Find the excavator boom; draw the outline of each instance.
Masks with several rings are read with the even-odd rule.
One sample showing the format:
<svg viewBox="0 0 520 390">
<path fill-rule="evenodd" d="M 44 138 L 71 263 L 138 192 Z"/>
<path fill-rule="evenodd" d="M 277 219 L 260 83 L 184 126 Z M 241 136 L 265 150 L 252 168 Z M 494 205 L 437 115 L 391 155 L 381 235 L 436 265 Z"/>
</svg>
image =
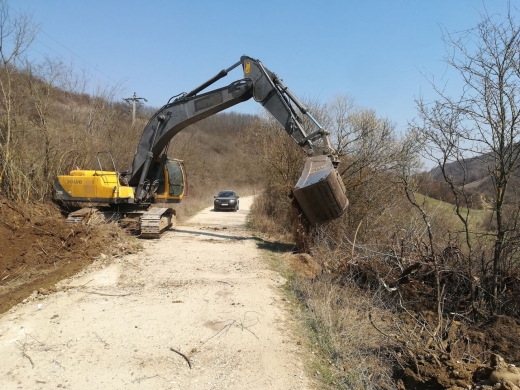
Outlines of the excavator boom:
<svg viewBox="0 0 520 390">
<path fill-rule="evenodd" d="M 336 218 L 344 212 L 348 204 L 343 184 L 336 169 L 338 160 L 336 151 L 332 147 L 327 133 L 310 114 L 308 110 L 287 87 L 279 77 L 264 66 L 260 61 L 247 56 L 242 56 L 240 61 L 219 73 L 189 93 L 182 94 L 174 100 L 169 102 L 155 113 L 144 129 L 129 170 L 128 181 L 129 185 L 136 188 L 135 197 L 137 202 L 143 201 L 146 197 L 145 185 L 151 164 L 158 158 L 173 137 L 184 128 L 209 116 L 247 100 L 252 97 L 266 109 L 282 126 L 289 135 L 305 152 L 307 156 L 306 166 L 294 192 L 295 197 L 303 213 L 312 225 L 316 225 Z M 243 67 L 244 78 L 224 87 L 200 94 L 199 93 L 226 75 L 239 64 Z M 300 114 L 307 115 L 316 126 L 315 130 L 308 134 L 304 131 Z M 316 156 L 326 156 L 319 159 L 320 163 L 316 163 Z"/>
</svg>

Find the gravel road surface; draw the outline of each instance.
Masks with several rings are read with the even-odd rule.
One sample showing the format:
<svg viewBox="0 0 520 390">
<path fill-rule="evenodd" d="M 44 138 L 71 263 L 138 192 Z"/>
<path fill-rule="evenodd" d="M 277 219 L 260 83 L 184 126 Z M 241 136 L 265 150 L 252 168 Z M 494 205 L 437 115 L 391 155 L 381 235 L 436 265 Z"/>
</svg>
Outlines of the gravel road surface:
<svg viewBox="0 0 520 390">
<path fill-rule="evenodd" d="M 304 351 L 294 335 L 292 322 L 279 288 L 285 281 L 280 275 L 268 269 L 257 246 L 258 242 L 244 226 L 252 198 L 241 198 L 239 212 L 215 212 L 209 207 L 175 230 L 165 233 L 160 240 L 143 240 L 144 250 L 136 254 L 114 259 L 102 258 L 86 271 L 60 283 L 55 291 L 35 294 L 0 317 L 0 389 L 272 389 L 309 389 L 311 385 L 305 375 L 302 362 Z"/>
</svg>

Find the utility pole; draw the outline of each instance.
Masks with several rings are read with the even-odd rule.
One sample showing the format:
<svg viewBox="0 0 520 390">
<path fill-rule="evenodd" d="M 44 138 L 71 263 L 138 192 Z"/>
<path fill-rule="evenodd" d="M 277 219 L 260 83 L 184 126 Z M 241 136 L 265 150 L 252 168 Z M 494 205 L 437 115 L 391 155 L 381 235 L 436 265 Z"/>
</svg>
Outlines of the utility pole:
<svg viewBox="0 0 520 390">
<path fill-rule="evenodd" d="M 132 124 L 135 125 L 136 119 L 137 102 L 140 100 L 145 100 L 143 101 L 147 102 L 147 99 L 146 98 L 136 97 L 136 94 L 135 91 L 132 98 L 126 98 L 122 99 L 124 100 L 128 103 L 132 102 Z"/>
</svg>

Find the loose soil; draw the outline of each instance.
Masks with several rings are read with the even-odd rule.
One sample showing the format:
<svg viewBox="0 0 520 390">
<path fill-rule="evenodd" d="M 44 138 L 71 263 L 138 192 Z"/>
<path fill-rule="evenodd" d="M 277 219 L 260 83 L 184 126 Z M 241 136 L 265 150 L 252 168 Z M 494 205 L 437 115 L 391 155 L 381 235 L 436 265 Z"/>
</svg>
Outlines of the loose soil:
<svg viewBox="0 0 520 390">
<path fill-rule="evenodd" d="M 52 290 L 57 282 L 75 274 L 87 266 L 102 253 L 117 253 L 132 246 L 117 227 L 78 225 L 68 226 L 58 208 L 52 204 L 19 204 L 0 199 L 0 313 L 3 313 L 38 289 Z M 110 247 L 116 238 L 118 243 Z"/>
</svg>

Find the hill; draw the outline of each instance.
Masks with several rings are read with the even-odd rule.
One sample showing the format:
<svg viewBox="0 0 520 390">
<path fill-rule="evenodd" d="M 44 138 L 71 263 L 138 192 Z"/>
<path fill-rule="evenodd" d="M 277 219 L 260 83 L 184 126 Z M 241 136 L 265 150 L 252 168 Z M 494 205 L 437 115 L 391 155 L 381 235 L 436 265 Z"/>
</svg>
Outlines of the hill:
<svg viewBox="0 0 520 390">
<path fill-rule="evenodd" d="M 457 186 L 463 187 L 469 198 L 469 204 L 464 205 L 478 209 L 489 208 L 494 196 L 495 191 L 494 182 L 490 172 L 493 162 L 493 156 L 489 153 L 465 160 L 462 164 L 458 162 L 453 162 L 446 164 L 445 171 L 449 177 L 451 177 Z M 428 196 L 451 203 L 456 202 L 448 184 L 445 181 L 442 171 L 439 167 L 435 167 L 422 179 L 424 180 L 421 186 L 421 193 Z M 506 201 L 512 202 L 516 189 L 520 183 L 520 169 L 514 169 L 508 185 L 508 190 L 506 194 Z"/>
</svg>

